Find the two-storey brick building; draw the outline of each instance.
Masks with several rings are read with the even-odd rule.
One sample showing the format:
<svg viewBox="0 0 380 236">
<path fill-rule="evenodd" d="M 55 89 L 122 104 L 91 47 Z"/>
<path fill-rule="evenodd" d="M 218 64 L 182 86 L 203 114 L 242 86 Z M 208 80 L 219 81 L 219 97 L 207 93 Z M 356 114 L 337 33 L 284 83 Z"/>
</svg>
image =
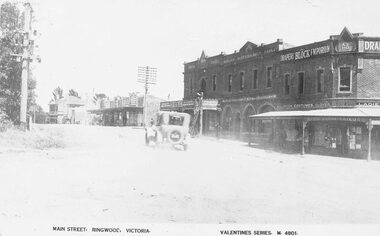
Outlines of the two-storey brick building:
<svg viewBox="0 0 380 236">
<path fill-rule="evenodd" d="M 203 91 L 205 100 L 217 100 L 219 109 L 204 110 L 203 125 L 204 132 L 213 131 L 216 123 L 221 123 L 222 133 L 244 138 L 252 130 L 256 139 L 276 141 L 281 135 L 277 135 L 282 129 L 286 135 L 286 143 L 304 143 L 309 151 L 326 152 L 359 156 L 368 151 L 368 139 L 373 136 L 373 142 L 378 142 L 380 134 L 376 125 L 372 133 L 372 125 L 377 123 L 380 118 L 380 53 L 380 37 L 365 37 L 360 33 L 352 34 L 345 27 L 339 35 L 333 35 L 326 40 L 296 47 L 288 45 L 280 39 L 273 43 L 257 45 L 248 41 L 240 50 L 230 54 L 224 54 L 208 57 L 202 52 L 200 59 L 185 64 L 184 73 L 184 96 L 183 103 L 190 103 L 195 99 L 198 92 Z M 191 111 L 180 106 L 175 109 Z M 315 113 L 302 113 L 302 111 L 319 112 Z M 256 115 L 264 113 L 269 115 Z"/>
</svg>

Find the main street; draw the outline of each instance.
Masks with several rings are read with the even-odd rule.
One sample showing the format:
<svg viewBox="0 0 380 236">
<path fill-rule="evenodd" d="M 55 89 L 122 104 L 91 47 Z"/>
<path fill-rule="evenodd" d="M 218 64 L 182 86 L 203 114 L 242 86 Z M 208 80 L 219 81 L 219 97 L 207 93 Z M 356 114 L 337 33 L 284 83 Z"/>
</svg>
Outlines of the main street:
<svg viewBox="0 0 380 236">
<path fill-rule="evenodd" d="M 261 223 L 280 224 L 327 223 L 331 224 L 370 223 L 378 223 L 380 214 L 380 162 L 312 155 L 282 154 L 272 151 L 248 147 L 246 143 L 228 140 L 217 140 L 211 137 L 191 139 L 188 151 L 176 150 L 168 146 L 144 146 L 144 130 L 140 128 L 66 125 L 46 125 L 37 127 L 38 133 L 51 132 L 51 137 L 60 139 L 61 147 L 43 150 L 2 147 L 0 155 L 0 221 L 13 219 L 18 220 L 80 221 L 167 223 Z"/>
</svg>

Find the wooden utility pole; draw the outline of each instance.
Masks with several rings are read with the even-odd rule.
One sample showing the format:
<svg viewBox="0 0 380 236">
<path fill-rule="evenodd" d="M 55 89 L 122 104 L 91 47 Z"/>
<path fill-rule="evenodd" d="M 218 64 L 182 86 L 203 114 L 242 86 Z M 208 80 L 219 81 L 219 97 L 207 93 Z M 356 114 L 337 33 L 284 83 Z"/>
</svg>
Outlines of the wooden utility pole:
<svg viewBox="0 0 380 236">
<path fill-rule="evenodd" d="M 371 161 L 371 146 L 372 138 L 371 140 L 372 132 L 373 125 L 372 123 L 372 119 L 370 119 L 369 118 L 367 127 L 368 129 L 368 146 L 367 161 Z"/>
<path fill-rule="evenodd" d="M 24 6 L 24 23 L 23 40 L 22 69 L 22 76 L 21 93 L 20 116 L 20 128 L 24 130 L 26 130 L 27 126 L 27 119 L 26 115 L 27 111 L 27 104 L 28 90 L 27 83 L 28 85 L 29 71 L 30 49 L 30 42 L 29 38 L 31 31 L 31 27 L 32 9 L 29 3 L 25 3 Z"/>
<path fill-rule="evenodd" d="M 302 121 L 302 139 L 301 146 L 302 144 L 301 151 L 301 155 L 304 155 L 305 153 L 305 130 L 307 123 L 307 121 L 303 120 Z"/>
<path fill-rule="evenodd" d="M 157 70 L 156 68 L 145 66 L 147 67 L 138 67 L 138 82 L 143 83 L 144 83 L 145 92 L 144 96 L 143 115 L 143 120 L 144 126 L 146 126 L 147 112 L 147 99 L 148 89 L 150 84 L 156 84 L 156 76 Z"/>
</svg>

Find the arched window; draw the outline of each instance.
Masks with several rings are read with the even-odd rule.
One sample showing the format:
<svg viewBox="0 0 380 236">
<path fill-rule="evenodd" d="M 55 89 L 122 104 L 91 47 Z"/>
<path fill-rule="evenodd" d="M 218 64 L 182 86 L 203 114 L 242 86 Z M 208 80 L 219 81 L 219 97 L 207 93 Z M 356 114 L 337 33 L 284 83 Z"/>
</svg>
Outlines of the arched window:
<svg viewBox="0 0 380 236">
<path fill-rule="evenodd" d="M 254 107 L 253 109 L 252 105 L 248 105 L 243 114 L 243 132 L 249 132 L 252 127 L 251 128 L 251 123 L 249 122 L 251 122 L 250 118 L 247 118 L 250 116 L 255 114 Z"/>
</svg>

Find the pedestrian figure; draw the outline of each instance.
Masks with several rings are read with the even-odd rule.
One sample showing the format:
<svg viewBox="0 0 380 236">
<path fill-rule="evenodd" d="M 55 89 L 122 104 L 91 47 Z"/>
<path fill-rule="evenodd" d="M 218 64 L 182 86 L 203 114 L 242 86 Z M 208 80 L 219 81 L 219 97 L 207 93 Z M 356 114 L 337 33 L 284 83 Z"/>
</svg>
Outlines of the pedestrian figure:
<svg viewBox="0 0 380 236">
<path fill-rule="evenodd" d="M 146 127 L 146 145 L 150 145 L 148 144 L 152 141 L 156 143 L 157 141 L 157 128 L 154 124 L 154 120 L 152 118 L 149 125 L 149 126 Z"/>
</svg>

